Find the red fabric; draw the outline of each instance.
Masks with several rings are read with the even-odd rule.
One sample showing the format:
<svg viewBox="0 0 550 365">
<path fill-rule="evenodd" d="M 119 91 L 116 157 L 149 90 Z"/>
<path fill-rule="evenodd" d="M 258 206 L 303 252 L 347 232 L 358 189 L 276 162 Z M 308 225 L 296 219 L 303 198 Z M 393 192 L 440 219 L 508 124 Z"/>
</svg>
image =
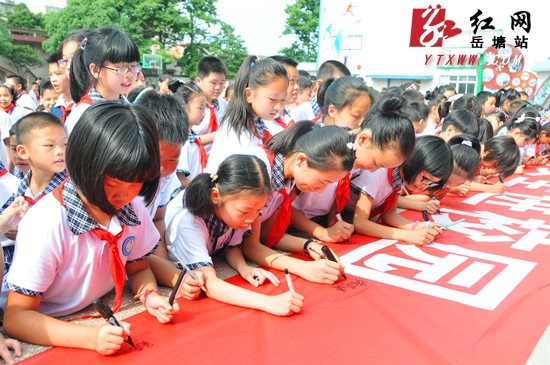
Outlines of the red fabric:
<svg viewBox="0 0 550 365">
<path fill-rule="evenodd" d="M 124 321 L 132 324 L 131 334 L 137 348 L 124 344 L 119 352 L 112 356 L 102 356 L 93 351 L 56 347 L 21 362 L 26 365 L 57 363 L 150 364 L 174 363 L 186 359 L 200 359 L 200 363 L 231 365 L 244 363 L 285 364 L 525 364 L 550 322 L 550 246 L 542 236 L 529 236 L 536 222 L 521 224 L 529 219 L 541 221 L 537 232 L 549 232 L 550 215 L 543 212 L 550 193 L 544 189 L 532 189 L 543 181 L 550 187 L 549 173 L 530 176 L 537 168 L 526 166 L 526 174 L 506 181 L 511 185 L 505 195 L 469 193 L 466 197 L 449 196 L 442 210 L 452 221 L 465 217 L 467 221 L 456 227 L 484 233 L 478 236 L 450 229 L 438 237 L 435 244 L 419 247 L 403 243 L 356 235 L 352 236 L 349 244 L 329 244 L 345 265 L 348 279 L 339 281 L 332 285 L 315 284 L 292 275 L 295 290 L 306 297 L 301 313 L 286 318 L 278 317 L 259 311 L 224 304 L 203 296 L 196 301 L 178 300 L 181 309 L 171 324 L 163 325 L 145 311 Z M 255 288 L 237 275 L 226 281 L 250 290 L 269 295 L 280 294 L 287 290 L 283 272 L 272 270 L 283 283 L 278 287 L 268 284 Z M 454 280 L 474 265 L 484 265 L 489 272 L 469 285 L 459 284 Z M 503 295 L 494 308 L 479 308 L 471 303 L 483 295 L 490 300 L 513 280 L 518 280 L 507 295 Z M 442 258 L 456 261 L 439 267 L 445 275 L 438 277 L 416 277 L 438 267 L 428 261 Z M 519 279 L 518 264 L 529 265 L 530 271 Z M 408 218 L 419 218 L 420 212 L 408 211 L 401 213 Z M 507 220 L 496 217 L 492 224 L 485 222 L 491 215 L 506 215 Z M 522 212 L 517 209 L 515 200 L 527 203 Z M 485 236 L 502 237 L 498 241 L 488 242 Z M 503 223 L 516 231 L 500 230 Z M 443 297 L 443 293 L 456 293 L 455 297 Z M 501 275 L 513 267 L 509 276 Z M 491 213 L 483 218 L 482 212 Z"/>
<path fill-rule="evenodd" d="M 87 92 L 80 100 L 77 104 L 76 106 L 80 105 L 81 104 L 85 104 L 92 105 L 93 103 L 92 99 L 91 98 Z"/>
<path fill-rule="evenodd" d="M 210 111 L 210 117 L 208 130 L 209 128 L 210 132 L 212 132 L 217 131 L 218 127 L 218 123 L 216 114 L 215 112 L 216 106 L 207 104 L 207 106 Z"/>
<path fill-rule="evenodd" d="M 208 155 L 204 147 L 201 142 L 198 138 L 195 138 L 194 143 L 198 145 L 199 151 L 200 162 L 202 170 L 204 170 L 207 164 L 208 159 Z"/>
<path fill-rule="evenodd" d="M 286 129 L 289 125 L 290 127 L 290 122 L 287 126 L 287 124 L 283 119 L 283 118 L 279 116 L 279 117 L 274 118 L 274 122 L 276 123 L 284 129 Z"/>
<path fill-rule="evenodd" d="M 124 230 L 124 226 L 121 226 L 122 230 L 115 236 L 106 230 L 101 228 L 96 228 L 91 231 L 93 233 L 100 239 L 109 243 L 110 255 L 110 269 L 114 284 L 115 290 L 115 296 L 113 308 L 113 312 L 119 312 L 122 301 L 122 295 L 125 283 L 126 273 L 125 267 L 120 257 L 118 246 L 118 241 L 123 234 Z"/>
<path fill-rule="evenodd" d="M 6 175 L 8 172 L 9 171 L 5 168 L 3 168 L 0 172 L 0 177 Z"/>
<path fill-rule="evenodd" d="M 60 106 L 61 112 L 62 110 L 62 115 L 61 120 L 63 123 L 64 124 L 68 115 L 71 111 L 74 105 L 74 103 L 72 102 L 66 107 L 63 105 Z M 90 101 L 91 103 L 91 98 Z"/>
<path fill-rule="evenodd" d="M 268 140 L 272 137 L 272 136 L 268 130 L 264 130 L 263 133 L 262 138 L 261 136 L 262 143 L 264 146 L 267 145 Z M 260 136 L 256 128 L 254 126 L 255 130 L 255 136 L 259 138 L 260 138 Z"/>
<path fill-rule="evenodd" d="M 15 104 L 11 103 L 10 102 L 9 106 L 4 109 L 4 112 L 8 114 L 12 114 L 11 113 L 15 107 Z"/>
<path fill-rule="evenodd" d="M 340 213 L 348 203 L 350 199 L 350 174 L 348 173 L 345 177 L 340 180 L 337 185 L 335 198 L 336 206 L 336 213 Z"/>
<path fill-rule="evenodd" d="M 372 210 L 370 217 L 375 217 L 379 215 L 377 222 L 380 223 L 382 222 L 382 218 L 395 204 L 400 194 L 401 189 L 397 189 L 389 195 L 383 203 L 377 207 Z M 390 186 L 394 185 L 393 184 L 393 169 L 388 169 L 388 181 Z"/>
<path fill-rule="evenodd" d="M 323 115 L 321 112 L 320 114 L 319 114 L 312 119 L 312 121 L 317 123 L 318 122 L 320 121 Z"/>
</svg>

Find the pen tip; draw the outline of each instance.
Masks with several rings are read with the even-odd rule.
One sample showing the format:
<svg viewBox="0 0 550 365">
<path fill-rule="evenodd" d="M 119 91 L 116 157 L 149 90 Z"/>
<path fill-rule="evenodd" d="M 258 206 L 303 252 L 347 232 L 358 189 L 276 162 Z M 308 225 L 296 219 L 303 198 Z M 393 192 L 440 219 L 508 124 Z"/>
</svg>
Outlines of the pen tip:
<svg viewBox="0 0 550 365">
<path fill-rule="evenodd" d="M 287 268 L 285 268 L 284 271 L 285 275 L 289 274 L 289 272 Z"/>
</svg>

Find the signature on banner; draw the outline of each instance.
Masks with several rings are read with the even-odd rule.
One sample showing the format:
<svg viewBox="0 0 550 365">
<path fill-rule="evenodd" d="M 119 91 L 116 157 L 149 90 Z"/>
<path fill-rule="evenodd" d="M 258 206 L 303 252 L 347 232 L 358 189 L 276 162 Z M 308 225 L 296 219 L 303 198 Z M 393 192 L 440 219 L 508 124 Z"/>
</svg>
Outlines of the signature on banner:
<svg viewBox="0 0 550 365">
<path fill-rule="evenodd" d="M 383 239 L 362 246 L 340 257 L 340 261 L 346 268 L 346 272 L 358 277 L 465 304 L 474 307 L 490 310 L 495 309 L 506 297 L 529 273 L 537 263 L 489 253 L 472 250 L 454 245 L 431 243 L 429 253 L 416 246 L 408 244 L 396 244 L 397 241 Z"/>
</svg>

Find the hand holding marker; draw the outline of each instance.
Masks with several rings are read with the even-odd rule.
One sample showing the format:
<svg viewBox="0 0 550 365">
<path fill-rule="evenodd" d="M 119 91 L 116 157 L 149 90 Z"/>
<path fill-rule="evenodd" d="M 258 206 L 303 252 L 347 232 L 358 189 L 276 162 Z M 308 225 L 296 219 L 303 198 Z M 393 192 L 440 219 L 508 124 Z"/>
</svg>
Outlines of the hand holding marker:
<svg viewBox="0 0 550 365">
<path fill-rule="evenodd" d="M 117 320 L 112 311 L 101 299 L 95 299 L 93 302 L 93 306 L 104 319 L 111 325 L 120 327 L 124 329 L 123 325 Z M 124 340 L 134 348 L 135 346 L 130 336 L 126 336 L 128 337 Z"/>
</svg>

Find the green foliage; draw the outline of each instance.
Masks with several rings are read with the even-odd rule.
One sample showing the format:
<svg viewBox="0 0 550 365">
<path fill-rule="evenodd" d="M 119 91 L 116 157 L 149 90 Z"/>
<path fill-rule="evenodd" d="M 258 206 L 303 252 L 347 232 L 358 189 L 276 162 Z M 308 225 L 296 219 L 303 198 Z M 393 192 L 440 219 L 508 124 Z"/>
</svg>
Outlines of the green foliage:
<svg viewBox="0 0 550 365">
<path fill-rule="evenodd" d="M 10 26 L 22 28 L 33 29 L 38 29 L 42 30 L 45 29 L 45 17 L 41 14 L 36 14 L 32 13 L 24 3 L 19 3 L 14 6 L 14 11 L 6 13 L 7 22 Z"/>
<path fill-rule="evenodd" d="M 13 44 L 12 43 L 12 39 L 6 27 L 6 25 L 1 19 L 0 22 L 0 56 L 4 56 L 8 54 L 12 51 Z"/>
<path fill-rule="evenodd" d="M 38 52 L 31 47 L 27 45 L 13 45 L 12 50 L 7 56 L 7 57 L 13 64 L 18 66 L 22 65 L 33 66 L 39 66 L 44 64 L 45 62 L 38 57 Z"/>
<path fill-rule="evenodd" d="M 293 58 L 299 62 L 315 62 L 317 58 L 318 48 L 319 18 L 319 0 L 296 0 L 295 4 L 286 6 L 285 11 L 288 15 L 283 33 L 283 35 L 295 34 L 298 40 L 294 42 L 291 47 L 286 47 L 281 49 L 281 53 Z"/>
<path fill-rule="evenodd" d="M 235 29 L 231 25 L 223 23 L 220 32 L 212 36 L 212 40 L 208 51 L 210 55 L 213 55 L 223 60 L 228 70 L 227 78 L 233 78 L 244 60 L 248 55 L 248 51 L 244 44 L 244 40 L 239 36 L 235 34 Z"/>
</svg>

